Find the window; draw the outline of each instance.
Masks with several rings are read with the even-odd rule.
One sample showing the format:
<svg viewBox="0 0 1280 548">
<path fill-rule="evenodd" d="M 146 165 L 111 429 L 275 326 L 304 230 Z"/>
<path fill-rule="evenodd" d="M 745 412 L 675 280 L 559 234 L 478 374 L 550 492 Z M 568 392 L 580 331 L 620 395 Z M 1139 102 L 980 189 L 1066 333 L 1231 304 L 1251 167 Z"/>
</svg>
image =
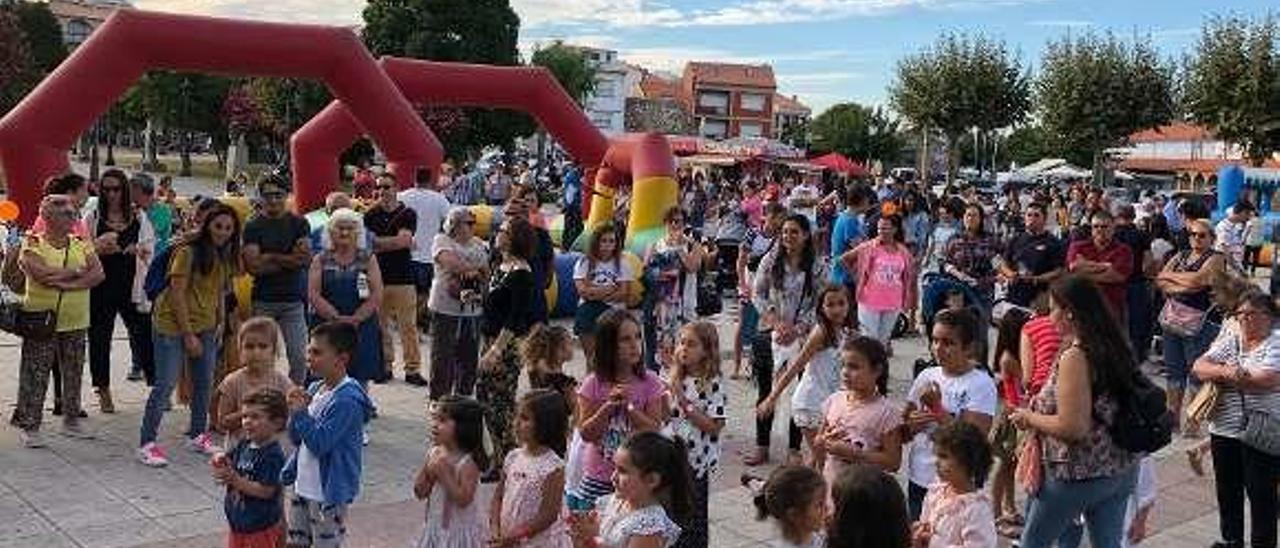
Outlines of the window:
<svg viewBox="0 0 1280 548">
<path fill-rule="evenodd" d="M 763 135 L 763 126 L 761 123 L 753 122 L 742 122 L 739 127 L 739 135 L 742 137 L 759 137 Z"/>
<path fill-rule="evenodd" d="M 709 138 L 722 138 L 726 136 L 728 131 L 728 125 L 726 121 L 720 120 L 703 120 L 701 130 L 701 136 Z"/>
<path fill-rule="evenodd" d="M 699 94 L 698 101 L 698 106 L 700 111 L 718 114 L 727 114 L 729 103 L 729 94 L 722 92 L 704 92 Z"/>
<path fill-rule="evenodd" d="M 616 82 L 609 80 L 604 80 L 600 81 L 597 81 L 595 87 L 593 95 L 599 98 L 611 98 L 616 96 L 617 90 Z"/>
<path fill-rule="evenodd" d="M 76 19 L 68 22 L 66 26 L 64 39 L 67 44 L 72 44 L 77 45 L 84 42 L 92 31 L 92 27 L 88 23 L 81 19 Z"/>
<path fill-rule="evenodd" d="M 765 109 L 766 96 L 759 94 L 751 94 L 745 93 L 740 96 L 740 106 L 742 110 L 756 112 L 763 112 Z"/>
</svg>

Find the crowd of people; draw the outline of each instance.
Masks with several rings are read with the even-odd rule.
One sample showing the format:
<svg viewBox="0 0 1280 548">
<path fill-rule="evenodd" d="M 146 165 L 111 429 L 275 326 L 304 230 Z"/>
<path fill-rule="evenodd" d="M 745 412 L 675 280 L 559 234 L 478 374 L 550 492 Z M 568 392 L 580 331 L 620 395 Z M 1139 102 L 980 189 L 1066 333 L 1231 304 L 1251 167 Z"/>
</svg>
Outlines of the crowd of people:
<svg viewBox="0 0 1280 548">
<path fill-rule="evenodd" d="M 288 207 L 288 178 L 268 174 L 256 183 L 251 215 L 213 197 L 180 204 L 146 175 L 110 170 L 92 184 L 71 173 L 48 181 L 35 225 L 6 248 L 3 278 L 28 313 L 51 313 L 50 333 L 28 332 L 22 340 L 18 403 L 11 420 L 26 447 L 39 448 L 48 380 L 54 380 L 54 410 L 69 437 L 93 437 L 80 396 L 86 349 L 99 412 L 112 413 L 110 344 L 117 315 L 129 332 L 130 378 L 151 386 L 140 428 L 138 460 L 149 467 L 169 464 L 158 430 L 175 392 L 191 411 L 184 446 L 211 457 L 211 473 L 227 490 L 225 508 L 234 546 L 339 546 L 346 537 L 346 509 L 358 496 L 369 421 L 378 415 L 374 385 L 392 380 L 398 346 L 403 382 L 422 388 L 431 403 L 430 442 L 412 492 L 427 502 L 426 525 L 414 542 L 419 547 L 525 546 L 708 547 L 710 486 L 722 467 L 730 381 L 755 384 L 755 444 L 741 456 L 748 467 L 770 464 L 775 415 L 785 418 L 789 449 L 780 467 L 746 479 L 761 517 L 777 521 L 777 547 L 994 546 L 1002 535 L 1027 547 L 1080 545 L 1086 524 L 1092 547 L 1129 546 L 1143 541 L 1154 501 L 1154 449 L 1141 424 L 1199 439 L 1186 453 L 1197 474 L 1211 457 L 1224 547 L 1244 546 L 1244 497 L 1253 516 L 1275 516 L 1280 460 L 1280 400 L 1280 338 L 1272 334 L 1276 303 L 1248 280 L 1264 237 L 1255 206 L 1241 199 L 1216 226 L 1195 196 L 1110 202 L 1101 187 L 1014 187 L 996 198 L 969 186 L 934 190 L 905 181 L 863 182 L 790 173 L 723 176 L 681 173 L 682 204 L 664 212 L 665 234 L 642 253 L 638 272 L 623 256 L 627 198 L 622 196 L 613 221 L 591 229 L 571 275 L 580 300 L 570 330 L 550 321 L 543 291 L 551 281 L 556 247 L 539 211 L 545 198 L 528 168 L 455 171 L 446 165 L 437 176 L 423 169 L 405 191 L 392 173 L 358 173 L 354 197 L 336 192 L 327 198 L 325 226 L 314 227 Z M 918 332 L 928 341 L 905 394 L 891 393 L 888 374 L 898 339 Z M 554 172 L 566 217 L 563 249 L 578 237 L 583 174 L 571 167 Z M 735 337 L 727 342 L 703 316 L 719 310 L 722 297 L 738 299 Z M 1163 372 L 1165 402 L 1149 417 L 1135 404 L 1150 387 L 1142 366 Z M 500 222 L 485 242 L 470 204 L 500 207 Z M 1276 546 L 1276 520 L 1252 520 L 1249 544 Z M 580 378 L 565 369 L 580 348 L 588 368 Z M 497 484 L 490 508 L 477 503 L 480 483 Z M 236 284 L 252 275 L 250 294 L 237 296 Z M 731 349 L 734 363 L 722 370 L 721 351 Z M 274 369 L 282 349 L 288 369 Z"/>
</svg>

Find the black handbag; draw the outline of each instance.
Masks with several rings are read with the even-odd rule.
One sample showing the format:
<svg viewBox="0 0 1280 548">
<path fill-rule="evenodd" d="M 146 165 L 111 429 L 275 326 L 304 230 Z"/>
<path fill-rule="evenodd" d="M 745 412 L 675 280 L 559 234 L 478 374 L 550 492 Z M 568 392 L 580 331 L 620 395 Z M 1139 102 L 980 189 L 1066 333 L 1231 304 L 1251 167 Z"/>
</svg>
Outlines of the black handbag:
<svg viewBox="0 0 1280 548">
<path fill-rule="evenodd" d="M 54 310 L 30 311 L 23 309 L 22 301 L 6 301 L 0 304 L 0 330 L 13 334 L 21 338 L 37 341 L 46 341 L 52 338 L 56 332 L 57 319 L 64 295 L 64 290 L 59 290 L 57 302 Z M 62 267 L 66 269 L 71 245 L 69 241 Z"/>
</svg>

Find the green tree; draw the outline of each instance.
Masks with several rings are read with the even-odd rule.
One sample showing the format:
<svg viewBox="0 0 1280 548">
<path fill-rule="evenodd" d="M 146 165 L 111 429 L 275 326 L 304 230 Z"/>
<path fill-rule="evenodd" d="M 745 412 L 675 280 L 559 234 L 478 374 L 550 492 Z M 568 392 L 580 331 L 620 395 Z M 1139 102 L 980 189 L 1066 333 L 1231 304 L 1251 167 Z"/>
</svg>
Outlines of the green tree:
<svg viewBox="0 0 1280 548">
<path fill-rule="evenodd" d="M 1010 52 L 1004 43 L 981 36 L 945 34 L 929 49 L 898 61 L 895 79 L 889 90 L 890 100 L 893 107 L 926 136 L 935 131 L 941 133 L 951 145 L 957 144 L 962 136 L 976 128 L 985 133 L 1022 122 L 1030 109 L 1030 78 L 1017 56 Z M 948 178 L 954 177 L 959 150 L 954 146 L 949 149 Z M 929 158 L 927 140 L 921 157 Z"/>
<path fill-rule="evenodd" d="M 865 163 L 879 160 L 887 164 L 895 162 L 900 155 L 903 145 L 898 121 L 890 118 L 880 107 L 873 108 L 853 103 L 841 103 L 831 107 L 812 120 L 810 127 L 812 138 L 811 149 L 817 153 L 838 152 L 849 158 Z"/>
<path fill-rule="evenodd" d="M 1110 34 L 1103 36 L 1087 33 L 1077 37 L 1051 42 L 1044 53 L 1041 70 L 1036 86 L 1039 119 L 1051 142 L 1070 162 L 1093 166 L 1096 174 L 1101 175 L 1107 148 L 1123 145 L 1131 133 L 1165 124 L 1174 117 L 1173 64 L 1161 60 L 1148 40 L 1122 41 Z"/>
<path fill-rule="evenodd" d="M 1185 72 L 1184 106 L 1193 120 L 1213 130 L 1219 137 L 1242 146 L 1251 163 L 1258 166 L 1274 152 L 1280 150 L 1280 56 L 1276 15 L 1269 14 L 1261 19 L 1247 19 L 1236 17 L 1215 17 L 1206 23 Z"/>
<path fill-rule="evenodd" d="M 26 38 L 34 68 L 40 72 L 41 77 L 56 68 L 66 57 L 68 53 L 64 42 L 61 28 L 46 2 L 15 1 L 9 0 L 18 17 Z"/>
<path fill-rule="evenodd" d="M 190 155 L 191 141 L 197 133 L 209 137 L 212 142 L 212 148 L 221 163 L 225 161 L 224 154 L 229 141 L 226 123 L 222 114 L 222 107 L 234 80 L 228 78 L 194 73 L 180 73 L 168 71 L 153 71 L 147 73 L 127 91 L 124 98 L 124 116 L 137 120 L 148 120 L 171 133 L 180 152 L 182 164 L 181 174 L 186 175 L 190 173 Z"/>
<path fill-rule="evenodd" d="M 574 101 L 581 105 L 594 92 L 596 84 L 596 71 L 589 62 L 585 52 L 579 48 L 566 45 L 559 39 L 549 45 L 536 47 L 531 57 L 531 64 L 547 68 Z"/>
<path fill-rule="evenodd" d="M 519 19 L 507 0 L 369 0 L 363 12 L 364 23 L 363 36 L 366 44 L 375 55 L 387 55 L 452 62 L 468 62 L 512 67 L 521 63 L 517 46 Z M 431 126 L 442 141 L 450 158 L 461 159 L 485 146 L 496 145 L 509 148 L 516 137 L 531 135 L 534 129 L 533 120 L 522 114 L 491 109 L 429 109 L 459 112 L 445 113 L 444 118 L 454 119 L 460 116 L 463 122 L 446 128 Z M 423 117 L 428 123 L 441 117 L 427 112 Z"/>
<path fill-rule="evenodd" d="M 0 113 L 6 113 L 16 105 L 26 93 L 26 85 L 32 71 L 32 61 L 24 33 L 17 15 L 6 6 L 0 5 Z"/>
<path fill-rule="evenodd" d="M 1009 136 L 1001 141 L 1001 148 L 999 154 L 999 162 L 1003 163 L 1012 162 L 1020 166 L 1024 166 L 1050 156 L 1054 153 L 1049 137 L 1043 128 L 1038 125 L 1025 125 L 1016 128 Z"/>
</svg>

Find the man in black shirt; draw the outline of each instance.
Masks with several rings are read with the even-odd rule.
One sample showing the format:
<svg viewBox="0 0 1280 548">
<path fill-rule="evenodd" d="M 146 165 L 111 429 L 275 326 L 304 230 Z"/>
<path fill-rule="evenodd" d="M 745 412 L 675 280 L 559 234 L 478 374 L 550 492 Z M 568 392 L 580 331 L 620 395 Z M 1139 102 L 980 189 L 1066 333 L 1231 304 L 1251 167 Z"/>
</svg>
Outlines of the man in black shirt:
<svg viewBox="0 0 1280 548">
<path fill-rule="evenodd" d="M 295 384 L 303 385 L 307 371 L 305 353 L 308 336 L 306 321 L 305 274 L 311 259 L 309 222 L 288 210 L 285 204 L 289 193 L 289 183 L 278 175 L 271 174 L 263 177 L 258 184 L 258 192 L 262 203 L 261 212 L 246 223 L 243 234 L 243 257 L 247 270 L 254 275 L 252 298 L 254 314 L 273 318 L 278 323 L 285 342 L 290 378 Z"/>
<path fill-rule="evenodd" d="M 1040 203 L 1032 203 L 1025 207 L 1023 215 L 1024 231 L 1013 238 L 1006 246 L 999 269 L 999 274 L 1009 285 L 1007 299 L 1014 304 L 1024 307 L 1031 307 L 1037 296 L 1047 289 L 1050 282 L 1062 272 L 1065 259 L 1065 247 L 1061 241 L 1046 230 L 1046 207 Z"/>
<path fill-rule="evenodd" d="M 417 219 L 416 212 L 399 201 L 397 196 L 398 188 L 395 177 L 385 172 L 376 179 L 376 195 L 379 199 L 364 216 L 365 226 L 373 236 L 373 245 L 383 282 L 383 297 L 379 307 L 379 317 L 382 329 L 383 356 L 385 367 L 384 378 L 390 378 L 393 372 L 394 357 L 393 326 L 399 333 L 404 363 L 405 382 L 417 386 L 424 386 L 428 383 L 420 374 L 421 359 L 417 335 L 417 299 L 416 282 L 412 262 L 413 237 L 416 231 Z"/>
<path fill-rule="evenodd" d="M 1150 348 L 1154 327 L 1155 315 L 1151 310 L 1152 290 L 1147 268 L 1152 260 L 1150 249 L 1150 236 L 1137 228 L 1134 223 L 1135 213 L 1133 206 L 1125 204 L 1115 207 L 1115 218 L 1114 239 L 1127 245 L 1131 248 L 1134 264 L 1126 289 L 1126 307 L 1129 312 L 1127 330 L 1137 360 L 1141 362 L 1146 359 Z"/>
</svg>

